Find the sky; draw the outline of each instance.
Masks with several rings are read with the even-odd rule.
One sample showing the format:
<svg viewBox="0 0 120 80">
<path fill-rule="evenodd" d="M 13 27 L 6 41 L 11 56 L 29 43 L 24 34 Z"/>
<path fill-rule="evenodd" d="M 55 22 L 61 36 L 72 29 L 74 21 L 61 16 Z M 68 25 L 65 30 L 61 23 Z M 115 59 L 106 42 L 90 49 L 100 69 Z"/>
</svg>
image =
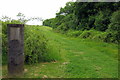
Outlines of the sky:
<svg viewBox="0 0 120 80">
<path fill-rule="evenodd" d="M 24 14 L 25 16 L 30 18 L 31 17 L 42 17 L 40 18 L 45 19 L 53 18 L 55 17 L 57 12 L 59 11 L 61 7 L 64 7 L 66 3 L 70 1 L 75 1 L 73 0 L 1 0 L 0 3 L 1 3 L 0 6 L 0 17 L 5 16 L 11 17 L 12 19 L 16 19 L 16 15 L 20 12 Z M 42 25 L 42 22 L 35 21 L 31 21 L 26 24 L 35 25 L 35 24 L 38 25 Z"/>
</svg>

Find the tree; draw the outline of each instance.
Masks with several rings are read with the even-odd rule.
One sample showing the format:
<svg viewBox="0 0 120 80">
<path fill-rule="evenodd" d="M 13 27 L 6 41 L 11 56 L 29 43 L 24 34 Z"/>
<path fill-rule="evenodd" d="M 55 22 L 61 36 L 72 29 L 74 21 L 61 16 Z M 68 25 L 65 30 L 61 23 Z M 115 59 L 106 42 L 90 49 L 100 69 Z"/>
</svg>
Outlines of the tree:
<svg viewBox="0 0 120 80">
<path fill-rule="evenodd" d="M 53 20 L 49 19 L 45 20 L 43 23 L 45 24 L 46 22 L 47 26 L 49 26 L 53 27 L 55 29 L 59 28 L 59 30 L 61 30 L 66 31 L 70 29 L 79 30 L 86 30 L 95 29 L 99 31 L 106 31 L 108 28 L 109 23 L 110 25 L 110 17 L 112 13 L 120 9 L 120 3 L 115 3 L 107 2 L 109 3 L 103 2 L 99 3 L 95 2 L 96 3 L 84 2 L 85 3 L 81 2 L 68 2 L 64 8 L 60 8 L 60 10 L 57 14 L 56 12 L 56 16 Z"/>
<path fill-rule="evenodd" d="M 120 29 L 120 10 L 117 11 L 112 14 L 110 21 L 111 19 L 111 24 L 110 22 L 109 26 L 108 30 L 113 31 L 114 31 L 118 32 Z"/>
<path fill-rule="evenodd" d="M 19 21 L 24 24 L 28 22 L 28 21 L 32 21 L 36 20 L 39 21 L 43 21 L 43 19 L 39 17 L 36 17 L 26 18 L 24 14 L 19 12 L 17 15 Z"/>
<path fill-rule="evenodd" d="M 19 12 L 17 15 L 19 21 L 22 21 L 20 22 L 24 24 L 29 21 L 29 19 L 25 19 L 25 15 Z"/>
<path fill-rule="evenodd" d="M 2 16 L 2 18 L 0 20 L 3 21 L 9 21 L 9 23 L 12 19 L 10 17 L 6 16 Z"/>
</svg>

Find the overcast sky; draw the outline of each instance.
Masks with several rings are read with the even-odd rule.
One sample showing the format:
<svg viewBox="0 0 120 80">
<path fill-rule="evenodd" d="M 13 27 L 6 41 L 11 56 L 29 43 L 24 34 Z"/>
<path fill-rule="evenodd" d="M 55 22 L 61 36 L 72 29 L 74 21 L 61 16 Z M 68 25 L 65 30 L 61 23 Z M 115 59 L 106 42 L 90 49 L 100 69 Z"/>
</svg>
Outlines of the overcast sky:
<svg viewBox="0 0 120 80">
<path fill-rule="evenodd" d="M 55 17 L 56 11 L 57 13 L 60 9 L 60 8 L 65 6 L 66 2 L 73 1 L 71 0 L 1 0 L 0 3 L 1 3 L 0 6 L 0 17 L 3 16 L 7 16 L 15 19 L 17 14 L 20 12 L 22 13 L 27 17 L 40 17 L 44 19 L 47 19 Z M 29 22 L 29 24 L 42 24 L 39 22 L 33 21 L 35 22 Z"/>
</svg>

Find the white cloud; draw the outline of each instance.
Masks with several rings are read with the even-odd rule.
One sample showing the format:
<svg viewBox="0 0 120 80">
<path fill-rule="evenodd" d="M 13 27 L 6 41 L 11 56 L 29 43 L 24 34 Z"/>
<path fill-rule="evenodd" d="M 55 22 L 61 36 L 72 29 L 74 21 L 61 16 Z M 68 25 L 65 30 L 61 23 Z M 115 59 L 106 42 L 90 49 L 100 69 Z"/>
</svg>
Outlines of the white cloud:
<svg viewBox="0 0 120 80">
<path fill-rule="evenodd" d="M 44 19 L 52 18 L 55 17 L 56 12 L 59 11 L 60 7 L 64 7 L 66 3 L 66 2 L 71 1 L 73 0 L 1 0 L 0 3 L 1 1 L 0 8 L 0 16 L 6 16 L 4 15 L 14 18 L 16 18 L 16 15 L 20 12 L 24 14 L 26 15 L 24 16 L 31 17 L 42 17 Z"/>
</svg>

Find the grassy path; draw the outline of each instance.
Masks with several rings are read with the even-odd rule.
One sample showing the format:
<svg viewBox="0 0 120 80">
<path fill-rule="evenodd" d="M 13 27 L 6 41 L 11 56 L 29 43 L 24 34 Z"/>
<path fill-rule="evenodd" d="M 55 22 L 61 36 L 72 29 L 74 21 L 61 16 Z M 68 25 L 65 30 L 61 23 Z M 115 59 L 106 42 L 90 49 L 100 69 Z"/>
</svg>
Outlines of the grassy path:
<svg viewBox="0 0 120 80">
<path fill-rule="evenodd" d="M 117 55 L 118 51 L 117 46 L 113 44 L 109 44 L 100 42 L 98 42 L 87 40 L 76 38 L 71 38 L 64 36 L 66 35 L 57 34 L 59 33 L 54 33 L 51 28 L 47 27 L 41 27 L 41 29 L 42 31 L 51 43 L 51 44 L 56 45 L 58 46 L 60 54 L 61 54 L 62 60 L 60 61 L 55 62 L 43 63 L 31 65 L 25 65 L 25 73 L 24 77 L 35 78 L 48 78 L 46 77 L 53 78 L 117 78 L 118 76 L 118 66 Z M 3 66 L 3 75 L 5 76 L 7 72 L 6 71 L 6 66 Z"/>
</svg>

